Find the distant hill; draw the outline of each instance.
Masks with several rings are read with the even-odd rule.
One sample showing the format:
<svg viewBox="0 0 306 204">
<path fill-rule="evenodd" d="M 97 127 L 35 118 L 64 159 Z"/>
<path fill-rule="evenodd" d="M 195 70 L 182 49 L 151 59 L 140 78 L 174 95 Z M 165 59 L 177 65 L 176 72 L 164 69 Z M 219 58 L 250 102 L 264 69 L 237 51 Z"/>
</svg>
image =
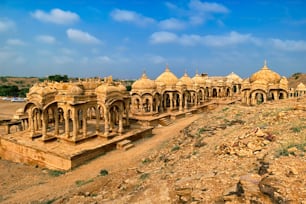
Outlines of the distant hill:
<svg viewBox="0 0 306 204">
<path fill-rule="evenodd" d="M 0 79 L 0 85 L 3 86 L 16 86 L 20 89 L 27 88 L 29 88 L 36 83 L 40 81 L 41 80 L 37 77 L 15 77 L 5 76 L 1 76 Z"/>
<path fill-rule="evenodd" d="M 296 88 L 296 86 L 302 82 L 305 86 L 306 84 L 306 73 L 296 73 L 294 74 L 288 78 L 288 84 L 289 88 Z"/>
</svg>

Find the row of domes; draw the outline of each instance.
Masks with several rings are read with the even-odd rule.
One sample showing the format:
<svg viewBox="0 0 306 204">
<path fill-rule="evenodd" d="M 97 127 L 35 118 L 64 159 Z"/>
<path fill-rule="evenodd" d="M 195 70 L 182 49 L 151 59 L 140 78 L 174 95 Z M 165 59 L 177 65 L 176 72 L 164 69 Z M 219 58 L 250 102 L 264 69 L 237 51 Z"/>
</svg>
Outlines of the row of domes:
<svg viewBox="0 0 306 204">
<path fill-rule="evenodd" d="M 197 73 L 193 78 L 189 77 L 187 73 L 185 71 L 185 73 L 179 80 L 176 76 L 176 75 L 171 72 L 168 66 L 167 65 L 165 71 L 154 80 L 149 79 L 145 73 L 142 74 L 141 78 L 135 81 L 132 86 L 132 90 L 153 90 L 157 88 L 157 86 L 162 87 L 162 86 L 171 87 L 185 85 L 191 88 L 195 85 L 203 85 L 207 83 L 211 83 L 212 81 L 210 78 L 201 76 Z M 227 76 L 226 77 L 226 82 L 230 82 L 230 83 L 234 81 L 237 82 L 242 82 L 242 79 L 237 75 L 232 72 L 232 73 Z M 223 83 L 225 81 L 220 79 L 218 82 Z"/>
</svg>

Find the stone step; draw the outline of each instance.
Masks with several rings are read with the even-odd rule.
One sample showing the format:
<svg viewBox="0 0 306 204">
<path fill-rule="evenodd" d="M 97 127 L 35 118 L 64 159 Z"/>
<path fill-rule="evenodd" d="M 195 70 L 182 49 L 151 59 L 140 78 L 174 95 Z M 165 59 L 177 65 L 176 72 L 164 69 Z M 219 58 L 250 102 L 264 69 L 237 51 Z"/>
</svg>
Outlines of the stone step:
<svg viewBox="0 0 306 204">
<path fill-rule="evenodd" d="M 166 118 L 162 118 L 160 119 L 159 120 L 159 124 L 163 126 L 167 126 L 173 123 L 172 122 L 170 119 Z"/>
<path fill-rule="evenodd" d="M 131 142 L 131 141 L 126 139 L 124 140 L 123 140 L 117 143 L 116 148 L 118 149 L 122 149 L 126 146 L 132 143 Z"/>
<path fill-rule="evenodd" d="M 123 150 L 126 151 L 134 147 L 134 144 L 130 143 L 128 144 L 124 146 L 123 145 Z"/>
<path fill-rule="evenodd" d="M 193 114 L 190 112 L 188 112 L 184 115 L 187 117 L 191 117 Z"/>
</svg>

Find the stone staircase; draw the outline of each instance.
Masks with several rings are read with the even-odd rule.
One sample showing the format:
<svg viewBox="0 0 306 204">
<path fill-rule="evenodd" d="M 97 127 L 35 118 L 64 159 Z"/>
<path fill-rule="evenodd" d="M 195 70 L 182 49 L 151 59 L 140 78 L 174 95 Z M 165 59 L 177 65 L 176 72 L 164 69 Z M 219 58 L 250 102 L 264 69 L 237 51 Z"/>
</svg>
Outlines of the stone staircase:
<svg viewBox="0 0 306 204">
<path fill-rule="evenodd" d="M 185 115 L 185 117 L 191 117 L 193 114 L 191 112 L 187 112 Z"/>
<path fill-rule="evenodd" d="M 123 140 L 117 143 L 116 146 L 117 149 L 126 151 L 131 148 L 134 147 L 134 144 L 130 142 L 132 141 L 126 139 L 124 140 Z"/>
<path fill-rule="evenodd" d="M 159 120 L 159 124 L 163 126 L 167 126 L 173 123 L 172 122 L 170 119 L 166 118 L 162 118 L 160 119 Z"/>
</svg>

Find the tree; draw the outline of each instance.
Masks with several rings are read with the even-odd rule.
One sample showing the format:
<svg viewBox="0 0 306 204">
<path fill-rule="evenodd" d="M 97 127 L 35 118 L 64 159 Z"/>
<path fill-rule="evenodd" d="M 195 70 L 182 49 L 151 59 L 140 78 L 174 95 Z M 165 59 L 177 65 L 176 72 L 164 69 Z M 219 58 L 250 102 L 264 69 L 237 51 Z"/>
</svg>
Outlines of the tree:
<svg viewBox="0 0 306 204">
<path fill-rule="evenodd" d="M 69 80 L 67 75 L 65 75 L 61 76 L 63 75 L 50 75 L 49 77 L 48 75 L 48 80 L 52 81 L 61 82 L 59 81 L 68 82 Z"/>
</svg>

